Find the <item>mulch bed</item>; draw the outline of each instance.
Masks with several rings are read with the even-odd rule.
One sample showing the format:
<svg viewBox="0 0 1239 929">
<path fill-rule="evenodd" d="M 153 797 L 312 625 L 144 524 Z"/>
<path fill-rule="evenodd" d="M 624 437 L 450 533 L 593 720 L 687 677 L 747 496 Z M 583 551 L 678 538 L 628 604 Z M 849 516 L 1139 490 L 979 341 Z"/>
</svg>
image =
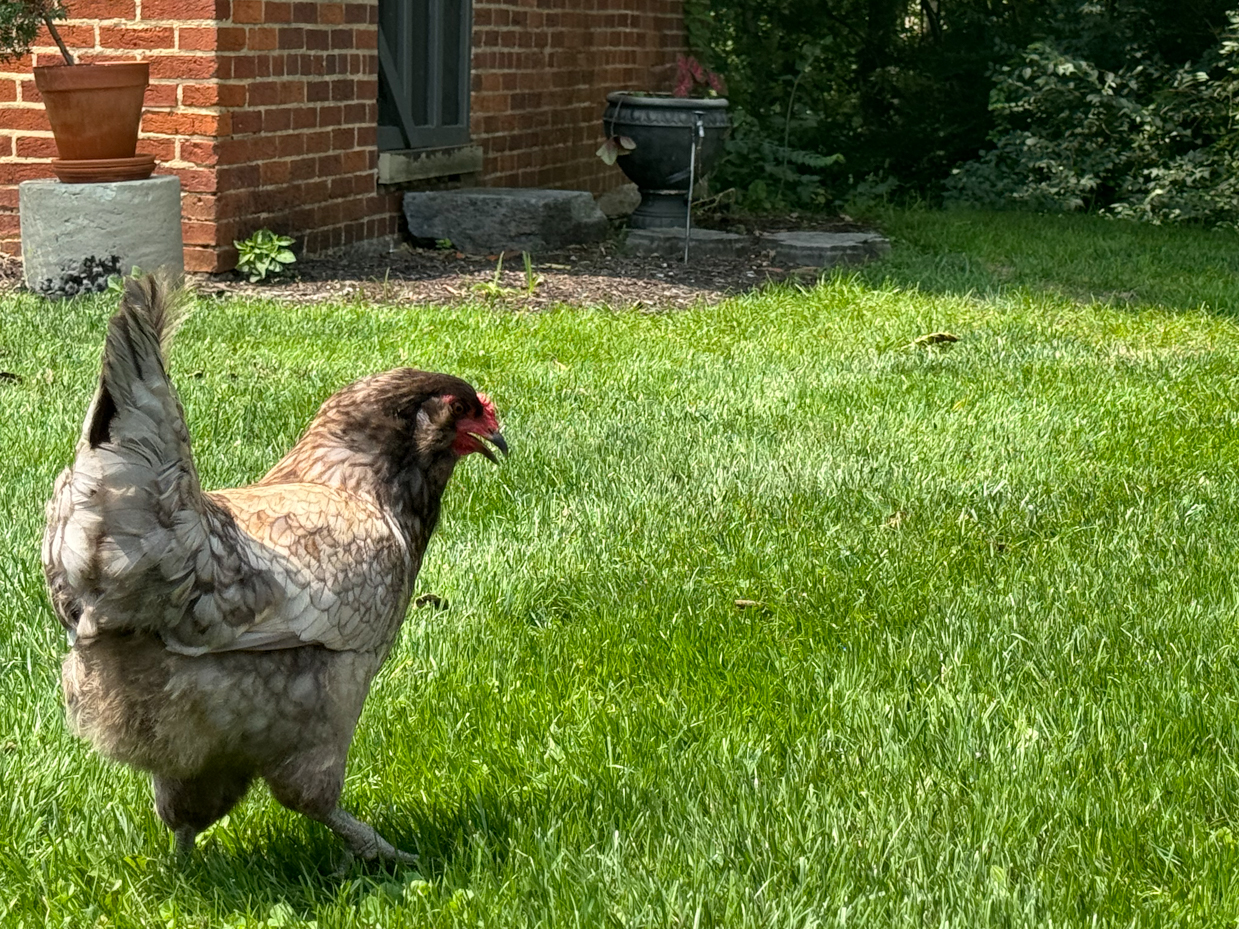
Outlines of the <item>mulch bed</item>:
<svg viewBox="0 0 1239 929">
<path fill-rule="evenodd" d="M 693 259 L 687 264 L 671 259 L 623 256 L 616 239 L 598 245 L 580 246 L 534 255 L 532 270 L 537 282 L 529 289 L 521 253 L 504 253 L 501 275 L 495 278 L 499 255 L 468 256 L 456 251 L 404 245 L 382 254 L 351 253 L 300 259 L 286 278 L 252 285 L 235 272 L 188 275 L 201 294 L 214 297 L 245 296 L 279 299 L 305 304 L 359 300 L 392 305 L 490 303 L 515 308 L 541 309 L 561 304 L 631 308 L 656 311 L 716 303 L 730 295 L 750 291 L 774 280 L 817 278 L 817 269 L 775 267 L 759 247 L 746 259 Z M 838 232 L 867 230 L 847 219 L 799 221 L 795 214 L 772 221 L 763 218 L 759 227 L 767 232 L 795 228 Z M 20 263 L 0 263 L 0 288 L 20 285 Z M 742 220 L 705 224 L 738 232 Z"/>
<path fill-rule="evenodd" d="M 198 275 L 197 286 L 202 294 L 258 296 L 310 303 L 356 299 L 389 304 L 447 304 L 467 302 L 488 302 L 539 309 L 561 304 L 667 309 L 716 302 L 729 294 L 751 289 L 780 274 L 763 261 L 708 261 L 683 263 L 662 259 L 624 257 L 610 244 L 539 254 L 532 260 L 535 285 L 529 288 L 521 254 L 505 254 L 502 271 L 496 276 L 497 257 L 471 257 L 457 252 L 405 247 L 384 255 L 310 258 L 297 262 L 293 279 L 253 285 L 232 275 Z"/>
<path fill-rule="evenodd" d="M 270 283 L 249 284 L 234 273 L 195 276 L 201 293 L 218 296 L 239 295 L 270 297 L 305 303 L 351 300 L 403 305 L 489 302 L 516 308 L 540 309 L 561 304 L 663 310 L 715 303 L 730 295 L 750 291 L 773 280 L 817 278 L 818 270 L 776 267 L 759 247 L 746 259 L 691 259 L 688 264 L 672 259 L 624 256 L 616 239 L 599 245 L 578 246 L 534 256 L 532 269 L 538 283 L 530 290 L 520 252 L 504 253 L 501 273 L 495 278 L 499 255 L 468 256 L 456 251 L 402 245 L 390 253 L 369 255 L 352 254 L 301 259 L 289 279 Z M 836 232 L 869 231 L 866 227 L 845 218 L 803 218 L 795 214 L 759 223 L 762 230 L 807 229 Z M 712 221 L 702 225 L 738 231 L 743 220 Z"/>
</svg>

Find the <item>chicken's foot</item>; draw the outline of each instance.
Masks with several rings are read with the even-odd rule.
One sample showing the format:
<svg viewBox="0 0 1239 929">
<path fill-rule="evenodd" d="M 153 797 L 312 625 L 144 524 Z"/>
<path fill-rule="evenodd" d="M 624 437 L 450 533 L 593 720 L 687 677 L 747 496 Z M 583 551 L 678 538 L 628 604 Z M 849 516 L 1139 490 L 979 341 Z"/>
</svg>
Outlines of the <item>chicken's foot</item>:
<svg viewBox="0 0 1239 929">
<path fill-rule="evenodd" d="M 397 849 L 388 842 L 371 826 L 357 819 L 344 810 L 337 807 L 320 820 L 341 838 L 345 844 L 350 855 L 354 855 L 368 861 L 373 860 L 393 861 L 414 866 L 418 863 L 418 856 Z M 342 867 L 346 869 L 350 861 L 347 857 Z"/>
</svg>

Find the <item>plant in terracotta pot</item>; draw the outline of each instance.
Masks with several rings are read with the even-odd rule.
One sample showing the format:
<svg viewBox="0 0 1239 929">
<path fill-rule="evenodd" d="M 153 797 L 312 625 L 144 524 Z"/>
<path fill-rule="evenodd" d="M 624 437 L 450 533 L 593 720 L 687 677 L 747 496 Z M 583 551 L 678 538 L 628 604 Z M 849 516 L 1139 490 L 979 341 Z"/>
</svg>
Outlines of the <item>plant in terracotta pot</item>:
<svg viewBox="0 0 1239 929">
<path fill-rule="evenodd" d="M 149 177 L 154 168 L 154 156 L 135 154 L 144 95 L 150 77 L 147 62 L 89 63 L 76 62 L 58 33 L 54 20 L 65 17 L 64 7 L 53 0 L 10 0 L 0 3 L 0 55 L 10 59 L 27 53 L 40 27 L 45 25 L 61 52 L 64 64 L 34 66 L 34 77 L 48 115 L 60 158 L 52 161 L 52 169 L 63 182 L 81 182 L 131 180 Z"/>
<path fill-rule="evenodd" d="M 672 94 L 625 91 L 610 93 L 602 121 L 607 138 L 597 155 L 609 164 L 617 164 L 641 191 L 642 202 L 628 219 L 633 228 L 676 228 L 685 226 L 689 183 L 706 175 L 722 151 L 722 146 L 728 127 L 727 100 L 720 95 L 725 89 L 719 76 L 702 67 L 694 58 L 681 55 L 678 59 L 675 89 Z"/>
</svg>

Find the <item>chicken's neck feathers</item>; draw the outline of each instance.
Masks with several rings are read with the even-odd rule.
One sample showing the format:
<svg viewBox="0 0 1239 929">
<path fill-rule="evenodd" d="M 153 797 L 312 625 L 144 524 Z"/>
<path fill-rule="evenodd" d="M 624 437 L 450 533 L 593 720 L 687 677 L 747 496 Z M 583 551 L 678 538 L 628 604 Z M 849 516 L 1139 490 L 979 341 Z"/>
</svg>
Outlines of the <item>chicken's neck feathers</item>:
<svg viewBox="0 0 1239 929">
<path fill-rule="evenodd" d="M 350 495 L 363 497 L 375 502 L 388 519 L 411 554 L 415 569 L 439 519 L 441 498 L 451 474 L 453 462 L 424 470 L 415 460 L 397 461 L 378 451 L 367 451 L 321 440 L 319 436 L 307 435 L 257 483 L 261 485 L 292 483 L 312 483 L 335 488 Z"/>
</svg>

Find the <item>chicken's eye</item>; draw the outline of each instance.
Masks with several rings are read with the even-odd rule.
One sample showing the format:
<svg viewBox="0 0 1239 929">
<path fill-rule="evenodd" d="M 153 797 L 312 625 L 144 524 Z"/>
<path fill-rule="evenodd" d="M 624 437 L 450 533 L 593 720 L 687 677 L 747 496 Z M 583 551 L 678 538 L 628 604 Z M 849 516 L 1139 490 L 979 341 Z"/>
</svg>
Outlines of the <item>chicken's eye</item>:
<svg viewBox="0 0 1239 929">
<path fill-rule="evenodd" d="M 462 401 L 454 399 L 449 403 L 449 408 L 454 417 L 462 417 L 465 413 L 465 407 Z"/>
</svg>

